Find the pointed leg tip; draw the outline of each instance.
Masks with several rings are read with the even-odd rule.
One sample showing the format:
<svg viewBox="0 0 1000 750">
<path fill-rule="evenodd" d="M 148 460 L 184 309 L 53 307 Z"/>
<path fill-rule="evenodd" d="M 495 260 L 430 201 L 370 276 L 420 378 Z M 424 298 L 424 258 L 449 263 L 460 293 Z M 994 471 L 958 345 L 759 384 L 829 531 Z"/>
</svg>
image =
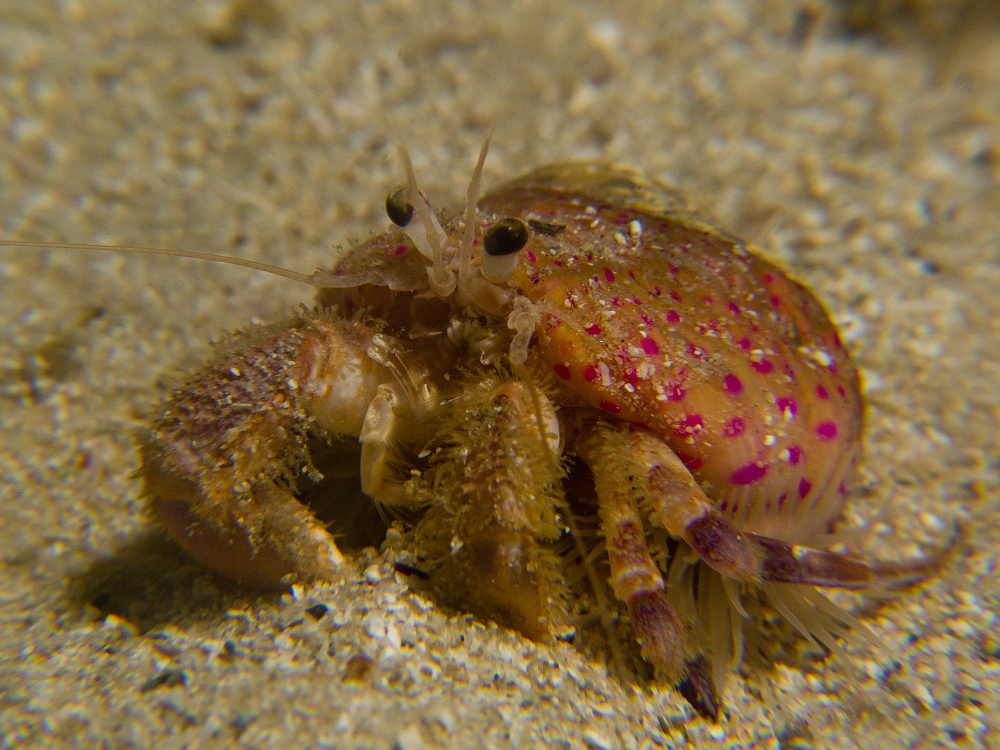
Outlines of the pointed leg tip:
<svg viewBox="0 0 1000 750">
<path fill-rule="evenodd" d="M 707 659 L 702 655 L 686 662 L 684 677 L 676 686 L 678 691 L 700 715 L 717 723 L 719 712 L 721 707 L 709 667 Z"/>
</svg>

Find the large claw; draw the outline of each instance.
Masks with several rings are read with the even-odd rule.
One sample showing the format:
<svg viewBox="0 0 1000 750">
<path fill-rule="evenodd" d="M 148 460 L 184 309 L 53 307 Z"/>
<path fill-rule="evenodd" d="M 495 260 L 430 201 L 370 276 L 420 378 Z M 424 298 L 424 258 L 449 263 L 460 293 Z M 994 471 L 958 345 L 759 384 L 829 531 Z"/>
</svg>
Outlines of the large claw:
<svg viewBox="0 0 1000 750">
<path fill-rule="evenodd" d="M 296 580 L 332 580 L 343 576 L 344 559 L 330 534 L 293 492 L 297 480 L 311 465 L 306 436 L 314 432 L 358 438 L 367 408 L 379 385 L 390 375 L 365 355 L 373 332 L 354 322 L 299 318 L 282 327 L 254 330 L 232 344 L 231 351 L 175 392 L 141 444 L 142 474 L 152 513 L 184 548 L 207 566 L 228 577 L 259 588 L 285 588 Z"/>
</svg>

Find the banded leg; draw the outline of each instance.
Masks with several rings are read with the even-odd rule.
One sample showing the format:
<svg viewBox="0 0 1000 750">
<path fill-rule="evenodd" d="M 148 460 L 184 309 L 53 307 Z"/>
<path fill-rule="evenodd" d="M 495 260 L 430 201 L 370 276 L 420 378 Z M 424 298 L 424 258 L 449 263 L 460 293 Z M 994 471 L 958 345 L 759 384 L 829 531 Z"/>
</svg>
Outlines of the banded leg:
<svg viewBox="0 0 1000 750">
<path fill-rule="evenodd" d="M 664 529 L 675 538 L 682 538 L 696 551 L 703 561 L 723 575 L 737 580 L 751 582 L 767 581 L 858 589 L 867 587 L 874 581 L 873 569 L 869 564 L 856 558 L 741 531 L 715 512 L 709 500 L 688 470 L 668 446 L 656 436 L 640 428 L 632 427 L 622 436 L 619 448 L 627 458 L 630 470 L 642 479 L 638 496 L 652 523 Z"/>
<path fill-rule="evenodd" d="M 259 328 L 237 339 L 225 354 L 173 394 L 141 445 L 142 475 L 153 513 L 183 546 L 206 565 L 227 576 L 261 588 L 281 588 L 297 580 L 339 578 L 344 560 L 331 535 L 292 494 L 298 476 L 313 471 L 306 446 L 307 432 L 316 431 L 357 438 L 377 387 L 392 376 L 366 356 L 373 332 L 358 323 L 302 318 L 280 327 Z"/>
<path fill-rule="evenodd" d="M 573 447 L 589 466 L 594 477 L 602 532 L 605 536 L 611 572 L 611 585 L 616 597 L 626 605 L 642 649 L 642 656 L 669 682 L 676 683 L 684 672 L 685 641 L 683 627 L 677 615 L 664 596 L 665 585 L 661 574 L 647 548 L 644 529 L 637 502 L 643 490 L 644 478 L 635 473 L 620 433 L 612 428 L 598 426 Z"/>
<path fill-rule="evenodd" d="M 611 571 L 611 586 L 617 598 L 625 603 L 644 657 L 654 668 L 658 676 L 673 684 L 701 714 L 716 720 L 720 704 L 705 658 L 697 654 L 688 658 L 684 626 L 665 596 L 665 582 L 647 548 L 641 514 L 648 489 L 648 480 L 641 457 L 633 455 L 629 431 L 597 425 L 576 442 L 574 449 L 590 468 L 594 478 L 602 530 L 605 535 Z"/>
</svg>

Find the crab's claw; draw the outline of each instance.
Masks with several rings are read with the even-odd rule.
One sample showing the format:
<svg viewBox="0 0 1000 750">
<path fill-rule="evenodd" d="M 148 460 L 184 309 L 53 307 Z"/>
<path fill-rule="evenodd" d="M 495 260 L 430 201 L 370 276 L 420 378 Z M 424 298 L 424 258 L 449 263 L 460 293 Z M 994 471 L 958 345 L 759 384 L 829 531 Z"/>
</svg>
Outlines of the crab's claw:
<svg viewBox="0 0 1000 750">
<path fill-rule="evenodd" d="M 216 572 L 258 588 L 286 588 L 295 581 L 334 580 L 343 576 L 345 561 L 332 536 L 293 492 L 298 478 L 312 471 L 306 438 L 315 431 L 358 438 L 368 409 L 381 381 L 391 376 L 365 354 L 375 332 L 356 322 L 303 317 L 279 327 L 263 327 L 238 337 L 219 358 L 173 394 L 141 443 L 142 475 L 152 514 L 185 549 Z"/>
</svg>

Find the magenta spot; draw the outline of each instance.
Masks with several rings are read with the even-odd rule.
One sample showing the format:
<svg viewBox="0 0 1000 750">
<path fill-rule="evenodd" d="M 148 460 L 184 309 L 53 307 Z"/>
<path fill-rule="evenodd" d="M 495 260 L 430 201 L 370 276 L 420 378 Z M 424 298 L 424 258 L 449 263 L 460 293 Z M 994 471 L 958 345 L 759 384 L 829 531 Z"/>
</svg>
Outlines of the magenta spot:
<svg viewBox="0 0 1000 750">
<path fill-rule="evenodd" d="M 779 296 L 774 295 L 770 297 L 770 302 L 772 306 L 776 308 L 780 306 L 781 301 Z"/>
<path fill-rule="evenodd" d="M 571 379 L 571 373 L 569 367 L 564 364 L 556 364 L 553 368 L 557 376 L 562 379 L 567 381 Z"/>
<path fill-rule="evenodd" d="M 625 371 L 624 378 L 627 383 L 633 386 L 637 384 L 639 379 L 636 372 L 635 368 L 630 368 Z"/>
<path fill-rule="evenodd" d="M 779 497 L 778 502 L 778 509 L 779 511 L 783 508 L 785 501 L 787 498 L 787 493 L 784 493 Z"/>
<path fill-rule="evenodd" d="M 736 342 L 741 348 L 745 351 L 749 350 L 751 346 L 751 343 L 749 339 L 744 337 Z"/>
<path fill-rule="evenodd" d="M 682 300 L 681 296 L 675 291 L 671 290 L 669 293 L 669 295 L 673 301 L 679 304 Z"/>
<path fill-rule="evenodd" d="M 658 286 L 653 286 L 654 296 L 658 297 L 662 295 L 662 291 L 660 287 Z"/>
<path fill-rule="evenodd" d="M 535 264 L 537 260 L 536 257 L 532 251 L 528 250 L 526 253 L 527 259 L 528 259 L 530 263 Z"/>
<path fill-rule="evenodd" d="M 804 499 L 808 495 L 812 488 L 812 484 L 807 478 L 803 477 L 799 484 L 798 491 L 800 498 Z"/>
<path fill-rule="evenodd" d="M 710 305 L 714 304 L 714 298 L 710 296 L 705 296 L 701 298 L 701 301 L 710 306 Z"/>
<path fill-rule="evenodd" d="M 554 266 L 559 268 L 563 267 L 563 262 L 560 260 L 555 260 L 553 263 Z"/>
<path fill-rule="evenodd" d="M 728 501 L 724 500 L 720 505 L 719 508 L 720 512 L 726 512 L 728 508 Z"/>
<path fill-rule="evenodd" d="M 657 355 L 660 351 L 658 346 L 652 338 L 643 338 L 640 343 L 640 345 L 644 352 L 649 355 Z"/>
<path fill-rule="evenodd" d="M 686 454 L 680 451 L 675 451 L 675 455 L 679 458 L 688 470 L 693 472 L 699 468 L 704 464 L 704 459 Z"/>
<path fill-rule="evenodd" d="M 729 302 L 728 307 L 729 311 L 735 314 L 739 314 L 741 311 L 739 306 L 733 302 Z"/>
<path fill-rule="evenodd" d="M 667 384 L 669 385 L 665 388 L 668 401 L 678 402 L 684 399 L 687 391 L 679 385 L 673 384 Z"/>
<path fill-rule="evenodd" d="M 761 479 L 766 476 L 768 468 L 767 464 L 763 465 L 758 462 L 754 462 L 746 465 L 732 473 L 730 480 L 734 485 L 746 485 L 751 484 Z"/>
<path fill-rule="evenodd" d="M 604 275 L 608 283 L 614 283 L 615 279 L 615 275 L 611 269 L 606 268 L 604 271 Z"/>
<path fill-rule="evenodd" d="M 693 343 L 689 342 L 688 349 L 689 354 L 694 357 L 700 359 L 705 355 L 706 351 L 701 347 Z"/>
<path fill-rule="evenodd" d="M 669 309 L 666 314 L 666 318 L 667 322 L 672 323 L 676 323 L 680 321 L 680 317 L 678 313 L 673 309 Z"/>
<path fill-rule="evenodd" d="M 763 279 L 765 283 L 771 283 L 774 281 L 774 277 L 772 274 L 768 273 L 763 276 Z"/>
<path fill-rule="evenodd" d="M 640 318 L 643 322 L 645 324 L 651 326 L 653 325 L 653 321 L 644 313 L 640 313 Z"/>
<path fill-rule="evenodd" d="M 679 435 L 693 435 L 704 430 L 704 424 L 703 417 L 697 413 L 692 414 L 686 414 L 682 420 L 675 426 L 675 432 Z"/>
<path fill-rule="evenodd" d="M 634 272 L 635 271 L 629 270 L 628 274 L 631 279 L 636 280 L 636 276 Z"/>
<path fill-rule="evenodd" d="M 743 419 L 739 417 L 734 417 L 726 422 L 723 427 L 723 435 L 730 438 L 737 437 L 744 432 L 745 427 Z"/>
<path fill-rule="evenodd" d="M 596 367 L 592 366 L 587 366 L 584 371 L 584 379 L 588 382 L 592 382 L 596 380 L 598 376 L 598 371 Z"/>
<path fill-rule="evenodd" d="M 617 307 L 622 307 L 624 303 L 617 297 L 612 297 L 611 302 L 612 306 Z"/>
<path fill-rule="evenodd" d="M 821 384 L 816 385 L 816 393 L 818 397 L 822 400 L 827 400 L 829 397 L 829 391 Z"/>
<path fill-rule="evenodd" d="M 815 431 L 820 440 L 826 441 L 830 441 L 836 438 L 838 433 L 838 429 L 836 423 L 832 421 L 821 422 L 816 428 Z"/>
<path fill-rule="evenodd" d="M 593 336 L 600 335 L 602 331 L 598 324 L 595 323 L 585 329 L 587 333 Z"/>
<path fill-rule="evenodd" d="M 635 305 L 640 306 L 644 303 L 637 297 L 633 296 L 632 301 Z"/>
<path fill-rule="evenodd" d="M 772 363 L 769 360 L 763 359 L 759 361 L 751 361 L 751 365 L 756 372 L 763 374 L 767 374 L 773 371 L 774 367 Z"/>
<path fill-rule="evenodd" d="M 847 495 L 847 488 L 844 482 L 842 480 L 838 486 L 837 491 L 840 495 L 845 496 Z"/>
<path fill-rule="evenodd" d="M 842 385 L 838 385 L 837 390 L 839 395 L 843 398 L 847 398 L 847 395 L 845 390 L 843 386 Z"/>
<path fill-rule="evenodd" d="M 400 246 L 395 249 L 394 254 L 395 256 L 399 256 L 407 252 L 408 248 L 407 246 Z"/>
<path fill-rule="evenodd" d="M 730 373 L 725 376 L 723 386 L 726 391 L 733 394 L 738 394 L 742 392 L 744 388 L 743 384 L 739 377 Z"/>
<path fill-rule="evenodd" d="M 618 414 L 621 410 L 621 406 L 616 403 L 607 401 L 599 402 L 599 408 L 605 411 L 614 414 Z"/>
<path fill-rule="evenodd" d="M 788 460 L 790 464 L 797 465 L 801 460 L 804 454 L 803 450 L 798 446 L 791 446 L 788 450 Z"/>
<path fill-rule="evenodd" d="M 796 417 L 798 410 L 796 399 L 789 397 L 783 397 L 776 400 L 776 404 L 780 411 L 787 413 L 792 417 Z"/>
</svg>

